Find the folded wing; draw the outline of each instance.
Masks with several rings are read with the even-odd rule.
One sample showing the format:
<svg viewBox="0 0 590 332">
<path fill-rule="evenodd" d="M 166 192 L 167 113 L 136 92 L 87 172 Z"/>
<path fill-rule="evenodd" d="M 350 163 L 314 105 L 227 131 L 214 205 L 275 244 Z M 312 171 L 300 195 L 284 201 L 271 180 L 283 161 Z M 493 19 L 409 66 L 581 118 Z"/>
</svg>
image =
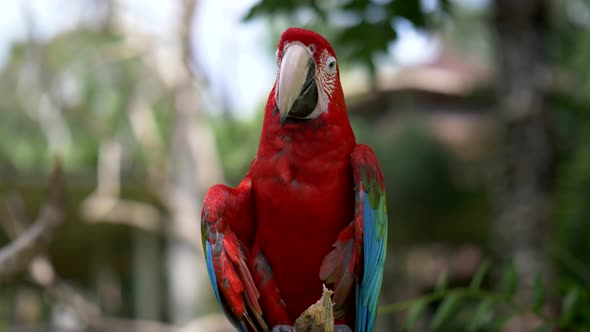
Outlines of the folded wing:
<svg viewBox="0 0 590 332">
<path fill-rule="evenodd" d="M 320 269 L 320 278 L 326 282 L 334 284 L 335 318 L 344 319 L 349 309 L 353 293 L 356 307 L 356 332 L 373 332 L 376 317 L 378 300 L 381 287 L 386 250 L 387 232 L 387 216 L 383 178 L 381 168 L 373 151 L 368 146 L 360 144 L 356 147 L 351 156 L 351 163 L 354 176 L 355 190 L 355 213 L 354 218 L 350 225 L 342 231 L 334 245 L 334 249 L 326 256 Z"/>
<path fill-rule="evenodd" d="M 214 186 L 208 192 L 204 200 L 201 224 L 203 244 L 209 277 L 216 297 L 225 314 L 236 328 L 240 331 L 248 332 L 253 331 L 269 331 L 262 317 L 262 312 L 259 302 L 259 294 L 247 265 L 249 258 L 249 249 L 255 229 L 255 222 L 252 211 L 250 181 L 247 177 L 236 189 L 221 185 Z"/>
</svg>

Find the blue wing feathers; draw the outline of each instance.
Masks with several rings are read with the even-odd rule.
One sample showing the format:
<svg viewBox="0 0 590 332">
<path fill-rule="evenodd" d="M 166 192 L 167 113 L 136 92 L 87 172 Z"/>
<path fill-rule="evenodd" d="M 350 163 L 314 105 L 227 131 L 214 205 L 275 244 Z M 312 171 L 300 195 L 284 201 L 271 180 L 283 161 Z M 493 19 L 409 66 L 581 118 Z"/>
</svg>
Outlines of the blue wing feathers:
<svg viewBox="0 0 590 332">
<path fill-rule="evenodd" d="M 364 268 L 363 279 L 360 288 L 361 298 L 360 304 L 366 313 L 364 316 L 367 320 L 359 322 L 363 325 L 357 327 L 357 331 L 372 331 L 375 325 L 375 321 L 377 316 L 377 304 L 383 278 L 383 267 L 385 262 L 386 238 L 386 234 L 387 221 L 385 213 L 385 197 L 379 197 L 379 204 L 376 211 L 370 206 L 368 197 L 365 197 L 363 204 L 363 222 Z"/>
<path fill-rule="evenodd" d="M 212 256 L 213 258 L 211 245 L 207 240 L 206 245 L 206 260 L 208 275 L 217 300 L 220 305 L 221 305 L 221 298 L 219 292 L 216 278 L 214 270 L 213 261 Z"/>
<path fill-rule="evenodd" d="M 355 332 L 372 332 L 375 325 L 378 301 L 383 279 L 383 271 L 386 252 L 387 230 L 387 217 L 385 193 L 382 175 L 378 160 L 372 150 L 368 146 L 360 144 L 356 147 L 351 156 L 352 168 L 354 176 L 355 210 L 354 220 L 340 234 L 332 250 L 325 258 L 320 269 L 320 278 L 326 282 L 335 284 L 335 292 L 334 296 L 335 308 L 346 307 L 347 295 L 352 292 L 352 284 L 348 285 L 344 284 L 342 275 L 350 275 L 354 273 L 356 280 L 355 291 L 356 317 Z M 338 318 L 344 318 L 345 311 L 335 311 L 335 315 L 342 313 Z"/>
<path fill-rule="evenodd" d="M 376 158 L 371 150 L 366 145 L 353 153 L 357 153 L 353 158 L 353 167 L 357 168 L 355 173 L 361 176 L 355 176 L 356 186 L 361 185 L 362 190 L 357 190 L 357 196 L 361 205 L 357 207 L 362 209 L 362 221 L 363 241 L 362 245 L 363 255 L 363 269 L 362 278 L 356 287 L 356 332 L 372 332 L 375 325 L 378 301 L 383 279 L 383 270 L 386 252 L 387 230 L 387 215 L 384 190 L 381 186 L 381 175 L 379 166 Z"/>
<path fill-rule="evenodd" d="M 352 292 L 352 287 L 355 287 L 356 320 L 355 331 L 360 332 L 370 332 L 374 331 L 377 314 L 377 305 L 383 279 L 383 269 L 387 245 L 387 212 L 385 202 L 385 189 L 383 185 L 383 176 L 376 156 L 368 146 L 361 144 L 354 149 L 351 156 L 352 170 L 354 175 L 355 213 L 353 221 L 340 233 L 332 251 L 325 257 L 320 270 L 320 278 L 329 283 L 334 283 L 334 294 L 335 308 L 347 307 L 347 295 Z M 356 276 L 356 285 L 344 283 L 345 276 Z M 344 318 L 345 310 L 341 311 L 335 310 L 335 318 Z"/>
<path fill-rule="evenodd" d="M 240 332 L 245 331 L 244 324 L 238 320 L 232 315 L 230 310 L 226 306 L 226 302 L 222 298 L 219 292 L 219 289 L 215 273 L 213 261 L 213 252 L 211 244 L 207 240 L 205 244 L 206 254 L 206 262 L 208 275 L 216 298 L 219 305 L 226 316 L 234 326 L 236 326 Z"/>
<path fill-rule="evenodd" d="M 382 283 L 383 270 L 386 247 L 386 226 L 385 202 L 384 197 L 380 197 L 377 209 L 373 209 L 370 204 L 368 194 L 363 192 L 363 245 L 364 271 L 362 281 L 357 287 L 357 325 L 356 330 L 360 332 L 368 332 L 373 330 L 376 318 L 376 314 L 377 304 Z"/>
</svg>

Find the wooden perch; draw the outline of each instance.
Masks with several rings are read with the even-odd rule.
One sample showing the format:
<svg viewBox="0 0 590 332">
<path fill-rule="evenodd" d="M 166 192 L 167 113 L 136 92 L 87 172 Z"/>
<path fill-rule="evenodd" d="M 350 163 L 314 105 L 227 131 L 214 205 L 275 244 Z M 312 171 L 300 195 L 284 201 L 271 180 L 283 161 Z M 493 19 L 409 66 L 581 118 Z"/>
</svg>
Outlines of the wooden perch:
<svg viewBox="0 0 590 332">
<path fill-rule="evenodd" d="M 295 322 L 294 326 L 281 325 L 273 327 L 272 332 L 351 332 L 350 328 L 344 325 L 334 325 L 333 306 L 334 305 L 331 299 L 332 291 L 327 289 L 324 284 L 323 293 L 319 301 L 312 305 L 299 316 Z"/>
<path fill-rule="evenodd" d="M 334 327 L 333 304 L 331 300 L 332 291 L 328 289 L 323 285 L 323 294 L 319 301 L 312 305 L 305 311 L 303 312 L 295 322 L 294 329 L 297 332 L 334 332 Z"/>
<path fill-rule="evenodd" d="M 44 251 L 53 237 L 56 230 L 64 221 L 63 204 L 64 206 L 64 197 L 63 178 L 60 164 L 57 163 L 50 176 L 47 200 L 41 211 L 36 221 L 23 232 L 15 239 L 0 249 L 0 284 L 8 282 L 28 267 L 33 259 Z"/>
</svg>

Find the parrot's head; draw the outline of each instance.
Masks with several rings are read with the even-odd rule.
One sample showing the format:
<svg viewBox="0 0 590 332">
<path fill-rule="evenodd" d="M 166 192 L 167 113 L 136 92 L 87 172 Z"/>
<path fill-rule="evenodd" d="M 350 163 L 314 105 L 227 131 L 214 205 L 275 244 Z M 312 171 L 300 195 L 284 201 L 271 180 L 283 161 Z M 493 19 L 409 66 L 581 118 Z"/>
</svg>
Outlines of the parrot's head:
<svg viewBox="0 0 590 332">
<path fill-rule="evenodd" d="M 308 122 L 326 115 L 330 112 L 345 112 L 344 99 L 339 77 L 338 65 L 335 53 L 328 41 L 318 33 L 300 28 L 289 28 L 282 34 L 277 51 L 278 72 L 275 90 L 276 108 L 279 112 L 281 125 L 292 123 Z"/>
</svg>

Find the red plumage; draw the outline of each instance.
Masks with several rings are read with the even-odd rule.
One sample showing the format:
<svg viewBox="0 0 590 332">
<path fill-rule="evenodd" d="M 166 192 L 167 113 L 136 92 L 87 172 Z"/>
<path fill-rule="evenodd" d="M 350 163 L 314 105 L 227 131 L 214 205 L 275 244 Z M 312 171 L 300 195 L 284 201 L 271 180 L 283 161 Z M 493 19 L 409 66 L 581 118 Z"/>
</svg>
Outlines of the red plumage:
<svg viewBox="0 0 590 332">
<path fill-rule="evenodd" d="M 332 245 L 340 232 L 351 222 L 354 213 L 353 176 L 349 160 L 356 143 L 344 106 L 344 97 L 337 74 L 327 113 L 322 113 L 318 118 L 302 127 L 299 123 L 281 125 L 278 112 L 274 111 L 276 103 L 275 96 L 276 84 L 270 93 L 266 107 L 259 149 L 251 168 L 258 225 L 253 251 L 261 250 L 269 262 L 287 307 L 290 319 L 294 321 L 307 307 L 317 301 L 322 291 L 322 282 L 319 277 L 319 270 L 323 259 L 332 250 Z M 334 52 L 325 39 L 310 31 L 299 29 L 289 29 L 283 36 L 277 53 L 280 59 L 285 44 L 295 39 L 306 45 L 314 44 L 316 61 L 320 61 L 319 57 L 325 49 L 334 57 Z M 266 317 L 272 325 L 277 323 L 273 317 Z"/>
<path fill-rule="evenodd" d="M 324 281 L 335 285 L 335 314 L 338 320 L 354 327 L 354 288 L 362 271 L 363 222 L 362 205 L 364 195 L 360 175 L 352 167 L 375 167 L 380 175 L 378 163 L 368 147 L 357 145 L 347 114 L 334 51 L 327 41 L 316 32 L 291 27 L 283 33 L 277 52 L 279 71 L 266 105 L 262 130 L 258 151 L 247 176 L 235 189 L 220 185 L 214 186 L 206 195 L 203 206 L 203 226 L 204 245 L 208 261 L 213 263 L 214 274 L 209 270 L 217 297 L 229 318 L 242 331 L 263 331 L 276 325 L 292 325 L 301 313 L 320 298 Z M 370 313 L 375 311 L 375 305 L 370 305 Z M 363 159 L 356 163 L 350 157 Z M 268 326 L 261 323 L 260 316 Z M 372 329 L 372 320 L 368 329 Z"/>
</svg>

